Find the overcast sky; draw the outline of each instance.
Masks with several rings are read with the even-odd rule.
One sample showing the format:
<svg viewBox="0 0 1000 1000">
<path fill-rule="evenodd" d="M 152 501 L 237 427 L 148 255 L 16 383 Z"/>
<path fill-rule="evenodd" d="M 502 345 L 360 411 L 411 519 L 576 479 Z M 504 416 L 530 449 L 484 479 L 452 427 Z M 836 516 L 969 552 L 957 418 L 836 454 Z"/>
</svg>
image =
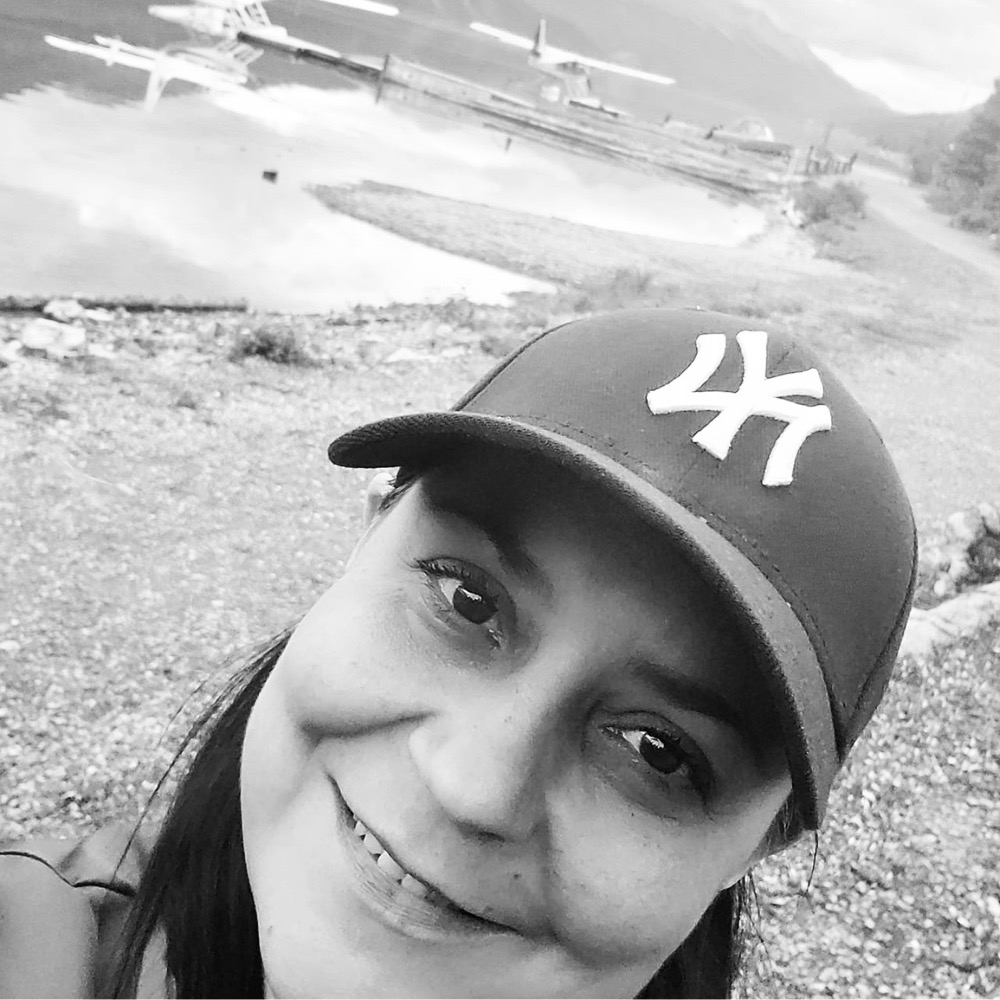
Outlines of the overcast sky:
<svg viewBox="0 0 1000 1000">
<path fill-rule="evenodd" d="M 743 0 L 747 4 L 765 10 L 777 24 L 809 43 L 817 54 L 854 85 L 878 95 L 895 109 L 906 112 L 959 110 L 981 102 L 993 91 L 993 80 L 1000 75 L 1000 0 Z"/>
</svg>

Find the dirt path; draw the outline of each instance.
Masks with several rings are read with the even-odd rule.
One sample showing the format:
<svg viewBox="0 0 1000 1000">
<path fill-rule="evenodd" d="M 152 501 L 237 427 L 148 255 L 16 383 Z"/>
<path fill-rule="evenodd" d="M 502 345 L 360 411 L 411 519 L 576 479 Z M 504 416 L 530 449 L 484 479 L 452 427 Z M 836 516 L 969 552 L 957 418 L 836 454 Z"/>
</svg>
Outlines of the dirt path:
<svg viewBox="0 0 1000 1000">
<path fill-rule="evenodd" d="M 1000 281 L 1000 255 L 978 236 L 949 226 L 945 216 L 930 209 L 927 205 L 920 190 L 911 186 L 904 178 L 870 167 L 859 165 L 855 172 L 857 180 L 869 194 L 871 208 L 909 234 Z"/>
</svg>

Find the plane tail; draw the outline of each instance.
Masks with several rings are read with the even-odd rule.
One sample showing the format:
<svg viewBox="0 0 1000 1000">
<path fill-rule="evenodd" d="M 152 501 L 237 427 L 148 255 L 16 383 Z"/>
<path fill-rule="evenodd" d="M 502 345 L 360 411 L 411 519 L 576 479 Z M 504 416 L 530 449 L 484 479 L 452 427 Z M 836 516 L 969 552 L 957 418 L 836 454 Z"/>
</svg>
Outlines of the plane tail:
<svg viewBox="0 0 1000 1000">
<path fill-rule="evenodd" d="M 154 109 L 162 94 L 169 77 L 159 69 L 154 68 L 150 71 L 150 75 L 145 95 L 143 107 L 146 112 L 150 112 Z"/>
<path fill-rule="evenodd" d="M 540 57 L 546 47 L 546 19 L 540 18 L 536 32 L 532 50 L 532 54 Z"/>
</svg>

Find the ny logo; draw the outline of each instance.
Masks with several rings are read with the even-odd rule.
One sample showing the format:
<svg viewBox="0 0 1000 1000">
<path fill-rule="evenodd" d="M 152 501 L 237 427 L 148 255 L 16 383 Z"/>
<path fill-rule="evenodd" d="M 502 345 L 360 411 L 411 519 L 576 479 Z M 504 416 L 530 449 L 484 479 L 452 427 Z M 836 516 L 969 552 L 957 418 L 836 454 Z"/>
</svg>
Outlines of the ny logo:
<svg viewBox="0 0 1000 1000">
<path fill-rule="evenodd" d="M 823 393 L 820 377 L 815 368 L 768 378 L 766 373 L 767 335 L 765 331 L 743 330 L 736 337 L 743 357 L 743 379 L 737 391 L 698 391 L 721 365 L 727 346 L 725 334 L 702 334 L 696 341 L 697 356 L 683 373 L 647 394 L 647 405 L 653 414 L 663 414 L 686 411 L 717 411 L 718 415 L 692 438 L 693 442 L 721 460 L 726 458 L 736 435 L 749 416 L 763 416 L 787 422 L 787 426 L 775 441 L 767 461 L 762 481 L 763 486 L 789 485 L 792 481 L 795 459 L 806 438 L 812 434 L 832 427 L 831 413 L 826 405 L 811 406 L 787 400 L 787 396 L 804 396 L 820 399 Z"/>
</svg>

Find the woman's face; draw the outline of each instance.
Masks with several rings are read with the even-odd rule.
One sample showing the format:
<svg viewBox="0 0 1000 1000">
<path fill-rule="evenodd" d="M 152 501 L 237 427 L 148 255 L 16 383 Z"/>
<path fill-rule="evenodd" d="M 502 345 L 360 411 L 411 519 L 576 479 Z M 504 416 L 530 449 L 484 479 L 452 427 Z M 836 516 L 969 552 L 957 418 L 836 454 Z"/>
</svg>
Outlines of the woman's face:
<svg viewBox="0 0 1000 1000">
<path fill-rule="evenodd" d="M 365 533 L 345 573 L 301 621 L 259 698 L 248 725 L 242 767 L 244 838 L 268 992 L 280 996 L 634 996 L 686 937 L 715 895 L 741 877 L 758 856 L 767 829 L 791 787 L 775 724 L 749 662 L 712 591 L 655 534 L 592 487 L 539 460 L 483 448 L 422 477 Z"/>
</svg>

